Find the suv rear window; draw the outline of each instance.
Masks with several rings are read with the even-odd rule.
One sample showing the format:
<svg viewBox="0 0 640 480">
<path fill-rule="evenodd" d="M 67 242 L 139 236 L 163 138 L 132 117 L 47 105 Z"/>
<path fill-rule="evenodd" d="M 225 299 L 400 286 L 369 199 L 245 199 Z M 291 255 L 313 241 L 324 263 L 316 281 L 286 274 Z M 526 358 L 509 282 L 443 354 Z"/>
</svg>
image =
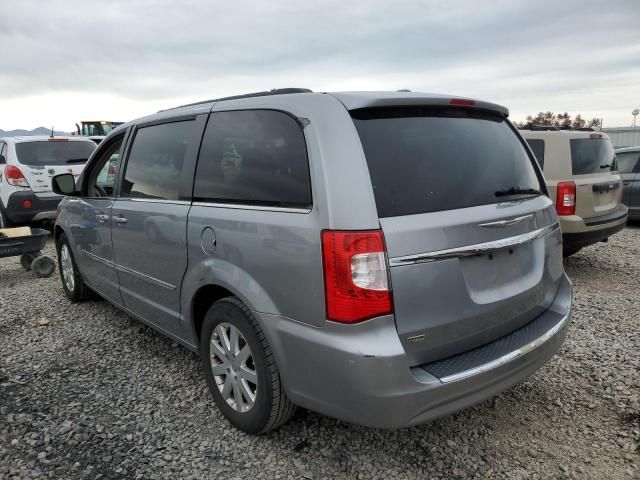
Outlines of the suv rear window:
<svg viewBox="0 0 640 480">
<path fill-rule="evenodd" d="M 448 210 L 495 203 L 534 194 L 541 189 L 532 161 L 517 135 L 504 118 L 472 110 L 444 108 L 394 108 L 390 109 L 367 109 L 351 112 L 363 146 L 372 182 L 379 217 L 390 217 Z"/>
<path fill-rule="evenodd" d="M 613 147 L 610 141 L 606 138 L 584 138 L 582 139 L 571 139 L 570 144 L 572 164 L 572 171 L 574 175 L 591 174 L 611 171 L 615 160 L 615 155 Z"/>
<path fill-rule="evenodd" d="M 16 143 L 15 147 L 18 160 L 22 165 L 37 166 L 53 166 L 71 164 L 85 163 L 96 147 L 95 143 L 91 141 L 37 141 Z"/>
</svg>

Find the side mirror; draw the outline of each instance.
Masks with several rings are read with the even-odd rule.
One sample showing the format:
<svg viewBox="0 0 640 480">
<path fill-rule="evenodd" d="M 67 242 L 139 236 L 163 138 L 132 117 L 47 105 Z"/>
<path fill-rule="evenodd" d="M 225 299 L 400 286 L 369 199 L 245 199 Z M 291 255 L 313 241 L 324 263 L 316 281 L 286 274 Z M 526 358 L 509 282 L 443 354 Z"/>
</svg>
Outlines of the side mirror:
<svg viewBox="0 0 640 480">
<path fill-rule="evenodd" d="M 68 173 L 64 174 L 57 175 L 52 178 L 52 188 L 55 193 L 61 195 L 72 196 L 76 196 L 80 193 L 75 189 L 75 177 L 71 174 Z"/>
</svg>

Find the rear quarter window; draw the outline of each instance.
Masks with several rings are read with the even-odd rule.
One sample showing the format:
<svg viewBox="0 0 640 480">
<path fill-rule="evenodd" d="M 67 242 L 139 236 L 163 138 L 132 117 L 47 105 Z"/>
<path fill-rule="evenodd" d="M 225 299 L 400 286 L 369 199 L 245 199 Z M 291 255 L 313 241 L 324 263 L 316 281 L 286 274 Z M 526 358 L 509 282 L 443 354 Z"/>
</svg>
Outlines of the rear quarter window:
<svg viewBox="0 0 640 480">
<path fill-rule="evenodd" d="M 527 142 L 534 154 L 540 166 L 540 168 L 544 168 L 545 144 L 544 140 L 540 139 L 526 139 Z"/>
<path fill-rule="evenodd" d="M 204 135 L 197 166 L 193 197 L 197 200 L 255 205 L 308 208 L 312 205 L 310 176 L 306 145 L 302 129 L 295 118 L 283 112 L 270 110 L 244 110 L 212 113 Z"/>
<path fill-rule="evenodd" d="M 541 186 L 529 155 L 519 137 L 505 119 L 499 116 L 466 109 L 430 108 L 388 108 L 384 109 L 366 109 L 352 112 L 353 119 L 361 140 L 370 174 L 379 217 L 390 217 L 456 209 L 493 203 L 518 198 L 523 198 L 523 194 L 504 195 L 510 189 L 534 192 L 540 190 Z"/>
</svg>

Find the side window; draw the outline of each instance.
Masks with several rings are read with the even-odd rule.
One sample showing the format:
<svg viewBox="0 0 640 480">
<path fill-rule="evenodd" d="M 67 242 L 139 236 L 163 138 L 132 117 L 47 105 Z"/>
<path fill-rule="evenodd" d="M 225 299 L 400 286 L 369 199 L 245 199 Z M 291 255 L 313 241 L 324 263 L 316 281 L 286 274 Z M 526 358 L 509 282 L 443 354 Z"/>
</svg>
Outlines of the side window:
<svg viewBox="0 0 640 480">
<path fill-rule="evenodd" d="M 544 158 L 545 144 L 544 140 L 538 139 L 528 139 L 526 140 L 533 152 L 542 170 L 544 167 Z"/>
<path fill-rule="evenodd" d="M 114 187 L 120 165 L 121 152 L 124 135 L 112 141 L 104 150 L 101 144 L 100 150 L 97 154 L 97 161 L 93 162 L 91 172 L 88 178 L 87 196 L 92 197 L 111 197 L 114 193 Z"/>
<path fill-rule="evenodd" d="M 4 142 L 0 142 L 0 164 L 4 164 L 6 163 L 7 151 L 7 147 L 5 143 Z"/>
<path fill-rule="evenodd" d="M 637 167 L 639 152 L 624 152 L 616 154 L 616 161 L 619 173 L 632 173 L 637 171 Z"/>
<path fill-rule="evenodd" d="M 212 113 L 205 132 L 197 165 L 193 197 L 199 200 L 257 205 L 293 207 L 311 207 L 312 201 L 308 159 L 305 140 L 301 127 L 293 117 L 282 112 L 270 110 L 247 110 Z"/>
<path fill-rule="evenodd" d="M 123 183 L 121 189 L 120 196 L 125 197 L 172 200 L 178 200 L 181 180 L 182 168 L 190 142 L 194 141 L 194 121 L 181 121 L 140 128 L 136 133 L 128 156 Z"/>
</svg>

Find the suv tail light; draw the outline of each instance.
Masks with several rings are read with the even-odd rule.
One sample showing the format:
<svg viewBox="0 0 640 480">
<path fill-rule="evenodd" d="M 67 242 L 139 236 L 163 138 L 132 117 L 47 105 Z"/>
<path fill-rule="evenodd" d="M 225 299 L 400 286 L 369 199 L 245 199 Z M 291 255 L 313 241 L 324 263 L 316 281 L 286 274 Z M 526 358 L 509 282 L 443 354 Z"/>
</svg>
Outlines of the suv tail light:
<svg viewBox="0 0 640 480">
<path fill-rule="evenodd" d="M 556 209 L 558 215 L 575 215 L 576 199 L 576 186 L 574 182 L 558 182 L 557 188 Z"/>
<path fill-rule="evenodd" d="M 4 170 L 4 176 L 7 181 L 9 185 L 20 187 L 24 187 L 29 188 L 29 184 L 23 174 L 18 167 L 11 165 L 7 165 Z"/>
<path fill-rule="evenodd" d="M 323 261 L 327 317 L 331 320 L 343 323 L 354 323 L 393 312 L 392 295 L 389 286 L 387 265 L 383 234 L 381 230 L 365 231 L 338 231 L 324 230 L 322 234 Z"/>
</svg>

